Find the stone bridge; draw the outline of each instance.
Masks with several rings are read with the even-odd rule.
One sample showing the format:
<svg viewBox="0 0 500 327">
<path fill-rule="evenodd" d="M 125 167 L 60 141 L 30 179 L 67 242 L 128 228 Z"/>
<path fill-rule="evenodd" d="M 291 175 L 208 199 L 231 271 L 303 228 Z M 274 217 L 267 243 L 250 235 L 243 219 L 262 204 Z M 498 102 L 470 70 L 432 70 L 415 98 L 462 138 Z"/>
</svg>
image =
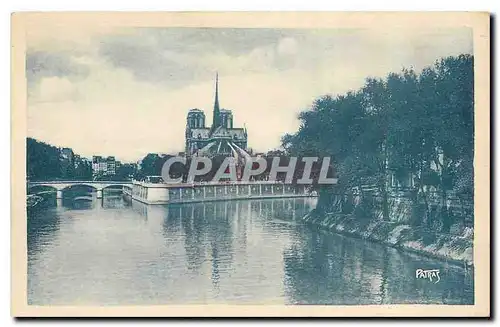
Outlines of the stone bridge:
<svg viewBox="0 0 500 327">
<path fill-rule="evenodd" d="M 38 181 L 34 182 L 28 182 L 27 187 L 28 193 L 31 188 L 36 187 L 50 187 L 56 191 L 56 197 L 61 200 L 62 196 L 62 192 L 66 189 L 77 185 L 86 186 L 90 187 L 96 190 L 97 194 L 97 198 L 102 198 L 102 191 L 106 188 L 113 186 L 129 187 L 130 189 L 132 186 L 132 182 L 108 181 Z"/>
</svg>

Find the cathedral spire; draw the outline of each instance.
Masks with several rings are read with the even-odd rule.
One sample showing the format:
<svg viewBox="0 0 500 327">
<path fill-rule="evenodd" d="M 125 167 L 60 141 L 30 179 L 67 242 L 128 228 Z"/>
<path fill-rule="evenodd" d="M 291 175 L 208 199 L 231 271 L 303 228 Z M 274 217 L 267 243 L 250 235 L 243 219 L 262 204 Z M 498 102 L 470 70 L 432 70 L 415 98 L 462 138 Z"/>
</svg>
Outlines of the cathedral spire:
<svg viewBox="0 0 500 327">
<path fill-rule="evenodd" d="M 216 80 L 215 97 L 214 108 L 213 112 L 213 116 L 212 131 L 216 129 L 216 128 L 220 126 L 220 112 L 218 96 L 218 71 L 216 74 Z"/>
</svg>

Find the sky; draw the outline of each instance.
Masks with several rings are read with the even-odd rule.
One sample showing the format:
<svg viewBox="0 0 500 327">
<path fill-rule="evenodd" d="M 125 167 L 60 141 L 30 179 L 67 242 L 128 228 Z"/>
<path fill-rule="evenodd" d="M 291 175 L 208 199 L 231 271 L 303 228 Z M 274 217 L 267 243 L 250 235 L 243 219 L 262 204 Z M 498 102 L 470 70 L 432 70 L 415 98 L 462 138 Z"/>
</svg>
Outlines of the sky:
<svg viewBox="0 0 500 327">
<path fill-rule="evenodd" d="M 188 28 L 109 28 L 96 26 L 84 28 L 28 29 L 27 34 L 26 68 L 28 105 L 28 136 L 59 147 L 71 147 L 76 153 L 88 157 L 95 155 L 113 155 L 124 162 L 135 162 L 149 153 L 176 153 L 184 150 L 184 136 L 187 112 L 192 108 L 204 109 L 208 126 L 212 120 L 216 71 L 219 75 L 219 106 L 233 110 L 234 127 L 246 127 L 248 131 L 248 146 L 259 153 L 278 148 L 283 134 L 296 132 L 299 128 L 298 113 L 309 108 L 315 98 L 328 94 L 335 96 L 361 87 L 367 77 L 383 77 L 404 67 L 412 67 L 418 71 L 442 57 L 466 53 L 473 54 L 472 34 L 469 28 L 403 30 L 330 29 L 256 29 Z"/>
</svg>

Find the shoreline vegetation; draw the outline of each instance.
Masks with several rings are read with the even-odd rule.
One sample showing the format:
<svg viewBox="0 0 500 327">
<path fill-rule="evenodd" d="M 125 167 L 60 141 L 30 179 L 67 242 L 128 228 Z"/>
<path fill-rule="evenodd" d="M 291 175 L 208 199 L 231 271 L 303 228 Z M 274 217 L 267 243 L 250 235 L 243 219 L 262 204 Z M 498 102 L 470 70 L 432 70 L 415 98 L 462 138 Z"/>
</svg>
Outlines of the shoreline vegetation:
<svg viewBox="0 0 500 327">
<path fill-rule="evenodd" d="M 310 107 L 299 114 L 300 126 L 296 134 L 287 134 L 281 140 L 288 156 L 330 156 L 338 183 L 332 186 L 312 185 L 319 193 L 318 205 L 315 210 L 305 217 L 305 221 L 336 233 L 348 235 L 386 244 L 397 248 L 467 265 L 473 265 L 474 205 L 474 56 L 467 54 L 438 59 L 434 65 L 416 71 L 411 66 L 398 73 L 390 73 L 384 78 L 367 78 L 363 87 L 340 95 L 326 95 L 315 100 Z"/>
</svg>

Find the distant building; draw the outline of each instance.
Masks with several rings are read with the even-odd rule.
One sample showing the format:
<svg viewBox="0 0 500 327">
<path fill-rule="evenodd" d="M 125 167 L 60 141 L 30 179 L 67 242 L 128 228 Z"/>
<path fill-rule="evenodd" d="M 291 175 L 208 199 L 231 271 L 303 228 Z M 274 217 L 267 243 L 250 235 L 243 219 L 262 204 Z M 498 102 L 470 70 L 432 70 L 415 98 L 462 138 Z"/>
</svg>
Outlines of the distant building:
<svg viewBox="0 0 500 327">
<path fill-rule="evenodd" d="M 114 156 L 108 156 L 106 159 L 106 175 L 115 175 L 116 173 L 116 161 Z"/>
<path fill-rule="evenodd" d="M 118 172 L 122 166 L 122 165 L 121 161 L 116 160 L 115 163 L 115 173 L 119 173 Z"/>
<path fill-rule="evenodd" d="M 93 156 L 92 159 L 92 170 L 94 175 L 96 175 L 99 169 L 99 163 L 102 159 L 102 157 L 100 156 Z"/>
<path fill-rule="evenodd" d="M 235 128 L 233 115 L 231 110 L 219 108 L 218 89 L 218 78 L 216 75 L 215 98 L 213 112 L 213 120 L 211 128 L 205 125 L 205 115 L 203 111 L 199 109 L 192 109 L 188 112 L 187 119 L 187 124 L 185 134 L 185 154 L 187 157 L 199 155 L 211 156 L 222 155 L 240 157 L 249 155 L 246 153 L 247 145 L 247 132 L 245 128 Z"/>
<path fill-rule="evenodd" d="M 92 156 L 92 168 L 93 176 L 102 175 L 114 175 L 117 173 L 118 169 L 121 165 L 121 162 L 116 160 L 114 156 L 103 157 L 101 156 Z"/>
<path fill-rule="evenodd" d="M 105 175 L 107 171 L 107 163 L 105 159 L 101 156 L 93 156 L 92 161 L 92 168 L 93 176 L 101 175 Z"/>
</svg>

